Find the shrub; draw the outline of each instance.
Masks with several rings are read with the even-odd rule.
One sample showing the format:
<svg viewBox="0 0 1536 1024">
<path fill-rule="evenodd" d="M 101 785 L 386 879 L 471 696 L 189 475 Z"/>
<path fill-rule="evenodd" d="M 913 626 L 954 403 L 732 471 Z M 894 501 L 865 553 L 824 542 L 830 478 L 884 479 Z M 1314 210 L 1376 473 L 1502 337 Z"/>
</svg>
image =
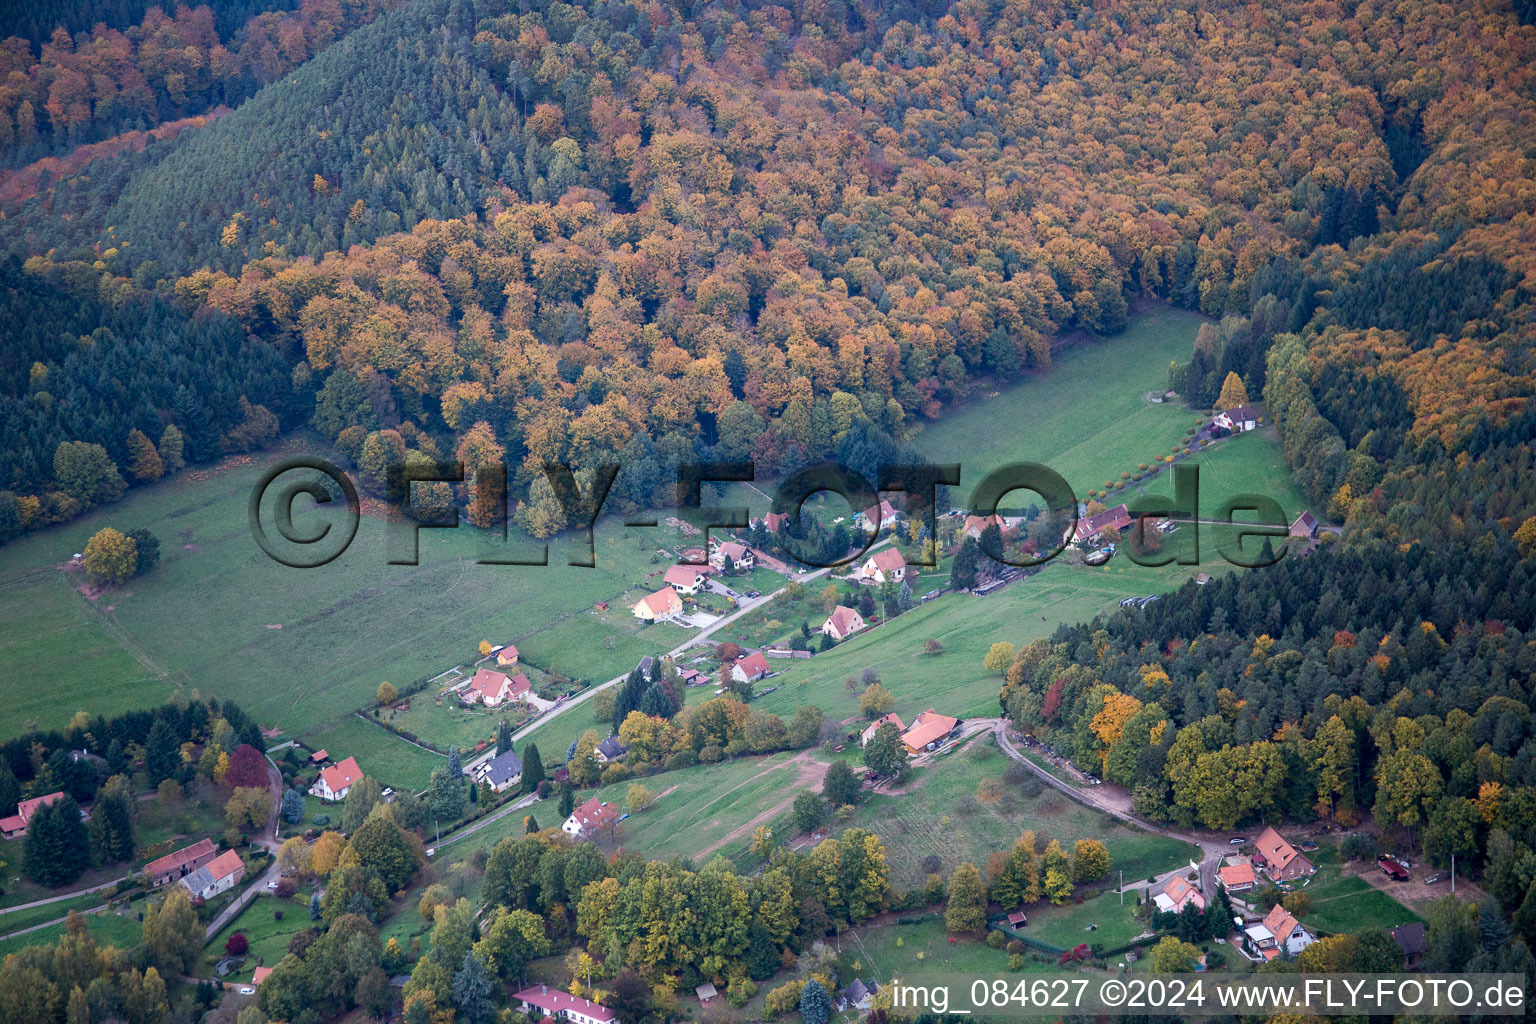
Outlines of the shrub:
<svg viewBox="0 0 1536 1024">
<path fill-rule="evenodd" d="M 1003 948 L 1007 940 L 1005 935 L 999 931 L 994 930 L 989 932 L 986 942 L 989 947 L 993 949 L 999 949 Z"/>
<path fill-rule="evenodd" d="M 723 759 L 724 753 L 723 749 L 719 745 L 711 744 L 703 748 L 699 753 L 699 760 L 705 763 L 715 763 Z"/>
<path fill-rule="evenodd" d="M 1122 481 L 1130 478 L 1131 473 L 1122 471 L 1120 474 L 1120 477 Z"/>
<path fill-rule="evenodd" d="M 1016 938 L 1007 942 L 1005 949 L 1011 955 L 1019 955 L 1023 953 L 1025 949 L 1024 943 L 1020 940 Z"/>
<path fill-rule="evenodd" d="M 243 956 L 248 951 L 249 945 L 247 937 L 241 932 L 235 932 L 226 940 L 225 951 L 229 956 Z"/>
<path fill-rule="evenodd" d="M 698 763 L 698 756 L 691 750 L 683 750 L 669 756 L 666 760 L 665 765 L 668 770 L 676 770 L 693 766 Z"/>
<path fill-rule="evenodd" d="M 315 816 L 312 820 L 312 824 L 322 827 L 329 825 L 331 821 L 330 815 L 321 814 Z"/>
<path fill-rule="evenodd" d="M 1149 469 L 1149 464 L 1145 462 L 1138 463 L 1138 469 L 1141 471 L 1145 471 Z"/>
<path fill-rule="evenodd" d="M 1024 957 L 1020 954 L 1014 954 L 1010 956 L 1008 963 L 1008 970 L 1013 971 L 1019 971 L 1023 969 L 1024 963 Z"/>
</svg>

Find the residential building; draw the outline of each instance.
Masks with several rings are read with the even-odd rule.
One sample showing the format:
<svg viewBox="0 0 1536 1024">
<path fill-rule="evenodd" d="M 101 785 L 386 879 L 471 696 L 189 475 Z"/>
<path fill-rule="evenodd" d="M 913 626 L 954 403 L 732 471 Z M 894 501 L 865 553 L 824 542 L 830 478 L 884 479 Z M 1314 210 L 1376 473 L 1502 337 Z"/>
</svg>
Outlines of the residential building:
<svg viewBox="0 0 1536 1024">
<path fill-rule="evenodd" d="M 873 979 L 867 983 L 856 977 L 837 997 L 835 1007 L 840 1013 L 848 1010 L 867 1011 L 872 1007 L 874 998 L 879 989 L 878 983 Z"/>
<path fill-rule="evenodd" d="M 893 545 L 874 552 L 861 566 L 859 571 L 860 581 L 882 584 L 890 580 L 901 582 L 906 578 L 907 568 L 903 555 Z"/>
<path fill-rule="evenodd" d="M 1316 869 L 1311 862 L 1272 827 L 1266 827 L 1256 842 L 1258 850 L 1253 859 L 1255 869 L 1262 872 L 1275 882 L 1292 881 L 1312 874 Z"/>
<path fill-rule="evenodd" d="M 481 762 L 473 767 L 473 776 L 477 782 L 488 784 L 493 792 L 500 793 L 516 785 L 520 782 L 523 769 L 522 762 L 516 753 L 510 749 L 496 756 Z"/>
<path fill-rule="evenodd" d="M 965 535 L 978 540 L 988 526 L 995 525 L 1001 530 L 1006 527 L 1004 520 L 997 513 L 986 516 L 966 515 L 963 531 Z"/>
<path fill-rule="evenodd" d="M 154 888 L 179 879 L 214 860 L 218 853 L 217 849 L 210 839 L 205 838 L 196 843 L 151 861 L 144 866 L 143 875 L 148 885 Z"/>
<path fill-rule="evenodd" d="M 860 748 L 865 747 L 881 726 L 887 723 L 893 723 L 899 733 L 906 729 L 900 717 L 896 713 L 891 712 L 870 723 L 860 735 Z"/>
<path fill-rule="evenodd" d="M 629 748 L 615 736 L 610 736 L 602 741 L 596 749 L 595 754 L 599 763 L 610 763 L 621 761 Z"/>
<path fill-rule="evenodd" d="M 602 802 L 594 797 L 575 808 L 562 825 L 562 830 L 575 838 L 589 838 L 598 831 L 615 823 L 620 813 L 616 806 Z"/>
<path fill-rule="evenodd" d="M 941 715 L 931 708 L 918 715 L 901 737 L 909 755 L 914 756 L 930 749 L 935 749 L 959 727 L 959 719 Z"/>
<path fill-rule="evenodd" d="M 1392 928 L 1390 934 L 1404 952 L 1404 969 L 1411 972 L 1419 970 L 1422 964 L 1422 960 L 1427 944 L 1427 934 L 1426 925 L 1421 922 L 1412 922 Z"/>
<path fill-rule="evenodd" d="M 731 541 L 718 543 L 709 557 L 709 564 L 719 570 L 723 570 L 728 564 L 738 571 L 750 571 L 755 563 L 755 556 L 751 549 L 741 544 Z"/>
<path fill-rule="evenodd" d="M 1320 525 L 1318 521 L 1309 510 L 1304 510 L 1289 527 L 1289 536 L 1294 539 L 1305 540 L 1311 540 L 1316 538 Z"/>
<path fill-rule="evenodd" d="M 259 987 L 273 971 L 272 967 L 261 966 L 254 969 L 253 973 L 252 984 L 253 987 Z"/>
<path fill-rule="evenodd" d="M 1070 536 L 1070 542 L 1093 542 L 1107 531 L 1121 531 L 1135 523 L 1124 503 L 1095 515 L 1079 518 Z"/>
<path fill-rule="evenodd" d="M 201 867 L 177 880 L 194 898 L 206 900 L 232 888 L 244 878 L 245 865 L 235 850 L 228 850 Z"/>
<path fill-rule="evenodd" d="M 1216 413 L 1212 420 L 1212 425 L 1238 433 L 1255 429 L 1258 425 L 1259 413 L 1253 406 L 1246 405 Z"/>
<path fill-rule="evenodd" d="M 854 523 L 865 531 L 876 532 L 897 522 L 898 514 L 897 510 L 886 500 L 881 500 L 878 504 L 862 511 L 854 516 Z"/>
<path fill-rule="evenodd" d="M 503 668 L 511 667 L 517 664 L 519 660 L 519 652 L 515 645 L 508 644 L 499 648 L 495 653 L 496 660 L 498 665 Z"/>
<path fill-rule="evenodd" d="M 660 621 L 679 614 L 683 611 L 681 599 L 676 591 L 670 586 L 642 598 L 634 605 L 633 612 L 637 618 L 647 621 Z"/>
<path fill-rule="evenodd" d="M 1160 890 L 1154 894 L 1153 901 L 1158 910 L 1168 913 L 1177 913 L 1187 904 L 1193 904 L 1202 911 L 1205 907 L 1205 900 L 1198 887 L 1179 874 L 1174 874 L 1168 878 Z"/>
<path fill-rule="evenodd" d="M 309 761 L 311 765 L 317 766 L 324 765 L 329 759 L 328 752 L 323 748 L 310 755 Z"/>
<path fill-rule="evenodd" d="M 710 681 L 709 675 L 697 669 L 691 668 L 682 668 L 679 673 L 679 678 L 685 686 L 698 686 L 707 685 Z"/>
<path fill-rule="evenodd" d="M 482 668 L 476 672 L 469 684 L 460 691 L 460 698 L 463 703 L 472 705 L 479 704 L 488 707 L 496 707 L 510 700 L 520 700 L 531 691 L 531 681 L 521 673 L 511 677 L 494 670 Z"/>
<path fill-rule="evenodd" d="M 52 803 L 65 795 L 61 790 L 41 797 L 20 801 L 15 815 L 0 818 L 0 834 L 6 839 L 18 838 L 26 835 L 28 823 L 37 810 Z"/>
<path fill-rule="evenodd" d="M 1271 960 L 1283 954 L 1294 956 L 1316 941 L 1315 937 L 1309 932 L 1280 904 L 1276 904 L 1262 922 L 1245 926 L 1244 933 L 1251 947 L 1265 959 Z"/>
<path fill-rule="evenodd" d="M 351 785 L 364 776 L 354 757 L 349 757 L 339 763 L 323 769 L 308 792 L 327 802 L 335 802 L 344 799 Z"/>
<path fill-rule="evenodd" d="M 745 683 L 754 682 L 764 677 L 770 671 L 770 665 L 766 657 L 761 652 L 753 652 L 741 658 L 731 667 L 730 676 L 732 681 Z"/>
<path fill-rule="evenodd" d="M 1218 876 L 1223 886 L 1231 893 L 1251 891 L 1256 886 L 1256 877 L 1252 864 L 1246 861 L 1240 862 L 1221 867 L 1218 871 Z"/>
<path fill-rule="evenodd" d="M 839 605 L 825 621 L 821 627 L 820 632 L 840 642 L 866 627 L 866 623 L 856 609 Z"/>
<path fill-rule="evenodd" d="M 761 524 L 764 530 L 769 533 L 777 533 L 788 521 L 788 515 L 772 512 L 768 512 L 758 519 L 753 521 L 753 525 Z"/>
<path fill-rule="evenodd" d="M 693 597 L 707 584 L 708 574 L 704 568 L 696 566 L 675 565 L 668 568 L 663 581 L 679 594 Z"/>
<path fill-rule="evenodd" d="M 513 997 L 524 1014 L 537 1010 L 543 1016 L 577 1024 L 615 1024 L 617 1017 L 613 1010 L 585 998 L 579 998 L 558 989 L 551 991 L 548 985 L 540 985 L 517 992 Z"/>
</svg>

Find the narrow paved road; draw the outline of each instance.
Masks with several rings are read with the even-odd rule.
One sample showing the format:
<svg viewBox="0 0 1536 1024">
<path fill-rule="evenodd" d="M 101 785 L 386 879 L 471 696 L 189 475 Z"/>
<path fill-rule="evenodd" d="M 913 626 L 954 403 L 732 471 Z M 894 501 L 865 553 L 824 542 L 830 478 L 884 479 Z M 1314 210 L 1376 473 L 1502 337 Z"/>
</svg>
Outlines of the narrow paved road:
<svg viewBox="0 0 1536 1024">
<path fill-rule="evenodd" d="M 65 922 L 67 919 L 67 915 L 6 934 L 0 936 L 0 941 L 7 940 Z M 83 914 L 94 914 L 107 909 L 107 903 L 78 911 Z"/>
<path fill-rule="evenodd" d="M 93 886 L 88 887 L 26 903 L 0 908 L 0 922 L 3 922 L 4 916 L 10 913 L 56 902 L 63 901 L 115 887 L 123 879 L 116 879 Z"/>
<path fill-rule="evenodd" d="M 280 876 L 276 855 L 281 844 L 278 838 L 278 825 L 283 789 L 281 773 L 271 757 L 267 755 L 269 788 L 273 796 L 273 805 L 264 834 L 250 838 L 250 846 L 265 850 L 273 855 L 272 862 L 232 903 L 225 907 L 205 929 L 206 940 L 211 940 L 252 901 L 268 890 L 268 883 L 276 881 Z"/>
<path fill-rule="evenodd" d="M 994 731 L 999 747 L 1012 759 L 1024 765 L 1046 783 L 1079 802 L 1150 832 L 1178 840 L 1196 846 L 1203 855 L 1198 866 L 1202 893 L 1209 899 L 1215 896 L 1215 874 L 1222 857 L 1232 849 L 1225 840 L 1170 829 L 1147 821 L 1131 812 L 1129 795 L 1113 785 L 1102 785 L 1085 789 L 1070 785 L 1036 764 L 1019 750 L 1008 737 L 1008 721 L 995 718 Z M 1139 887 L 1144 878 L 1127 883 L 1127 888 Z"/>
</svg>

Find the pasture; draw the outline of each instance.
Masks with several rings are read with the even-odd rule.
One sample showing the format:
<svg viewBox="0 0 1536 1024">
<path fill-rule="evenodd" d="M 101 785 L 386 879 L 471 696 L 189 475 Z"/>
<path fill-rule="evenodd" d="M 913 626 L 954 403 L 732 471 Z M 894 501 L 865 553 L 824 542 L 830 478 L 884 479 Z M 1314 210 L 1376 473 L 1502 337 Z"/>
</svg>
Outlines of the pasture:
<svg viewBox="0 0 1536 1024">
<path fill-rule="evenodd" d="M 1336 848 L 1330 846 L 1319 850 L 1313 859 L 1318 869 L 1311 881 L 1297 891 L 1305 893 L 1310 902 L 1310 911 L 1301 917 L 1303 925 L 1329 933 L 1353 933 L 1368 928 L 1390 928 L 1403 923 L 1424 920 L 1420 915 L 1357 875 L 1344 876 Z M 1351 866 L 1357 872 L 1377 871 L 1373 864 L 1358 862 Z"/>
</svg>

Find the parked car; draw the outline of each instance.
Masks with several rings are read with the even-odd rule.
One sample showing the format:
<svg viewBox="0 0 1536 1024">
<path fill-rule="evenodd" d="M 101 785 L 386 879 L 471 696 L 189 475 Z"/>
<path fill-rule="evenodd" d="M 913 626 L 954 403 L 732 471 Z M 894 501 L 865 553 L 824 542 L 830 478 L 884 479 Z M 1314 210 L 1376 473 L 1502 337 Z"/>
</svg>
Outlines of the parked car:
<svg viewBox="0 0 1536 1024">
<path fill-rule="evenodd" d="M 240 995 L 247 996 L 253 995 L 255 992 L 254 986 L 246 985 L 240 987 L 238 991 Z"/>
<path fill-rule="evenodd" d="M 271 890 L 275 890 L 278 886 L 278 882 L 275 880 L 267 883 L 266 888 Z"/>
<path fill-rule="evenodd" d="M 1435 884 L 1442 880 L 1442 875 L 1438 873 L 1428 876 L 1425 880 L 1426 884 Z"/>
<path fill-rule="evenodd" d="M 1236 847 L 1244 845 L 1250 841 L 1245 837 L 1234 837 L 1229 840 L 1229 845 Z"/>
</svg>

